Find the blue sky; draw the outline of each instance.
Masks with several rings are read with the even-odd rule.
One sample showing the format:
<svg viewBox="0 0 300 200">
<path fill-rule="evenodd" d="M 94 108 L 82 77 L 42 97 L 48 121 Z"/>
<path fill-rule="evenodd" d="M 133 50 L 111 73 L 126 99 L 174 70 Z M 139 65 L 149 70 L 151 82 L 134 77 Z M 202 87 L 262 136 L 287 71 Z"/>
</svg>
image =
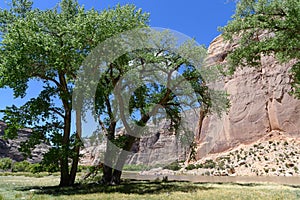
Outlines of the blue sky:
<svg viewBox="0 0 300 200">
<path fill-rule="evenodd" d="M 198 43 L 207 46 L 214 38 L 220 34 L 217 29 L 220 26 L 226 25 L 228 20 L 230 20 L 235 10 L 235 3 L 230 0 L 160 0 L 101 0 L 79 0 L 79 4 L 84 4 L 87 9 L 93 7 L 100 10 L 114 6 L 119 3 L 122 5 L 129 3 L 135 4 L 138 8 L 142 8 L 143 12 L 150 12 L 150 26 L 166 28 L 178 31 L 190 37 L 195 38 Z M 7 106 L 14 104 L 18 106 L 23 104 L 28 99 L 37 95 L 40 89 L 36 82 L 31 82 L 29 86 L 28 94 L 25 99 L 14 99 L 12 91 L 9 89 L 0 89 L 0 109 L 3 109 Z M 60 1 L 56 0 L 49 1 L 41 0 L 34 0 L 34 7 L 42 9 L 52 8 Z M 0 8 L 6 8 L 7 6 L 6 1 L 0 1 Z M 0 120 L 2 116 L 0 113 Z"/>
</svg>

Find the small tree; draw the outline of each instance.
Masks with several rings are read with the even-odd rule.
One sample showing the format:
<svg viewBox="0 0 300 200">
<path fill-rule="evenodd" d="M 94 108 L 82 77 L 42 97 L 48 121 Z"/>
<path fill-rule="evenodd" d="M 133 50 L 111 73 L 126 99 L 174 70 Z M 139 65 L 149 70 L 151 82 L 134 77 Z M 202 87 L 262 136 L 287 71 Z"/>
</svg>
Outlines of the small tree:
<svg viewBox="0 0 300 200">
<path fill-rule="evenodd" d="M 139 27 L 144 27 L 148 20 L 148 15 L 143 13 L 132 5 L 120 6 L 100 12 L 93 9 L 87 10 L 80 6 L 76 0 L 62 0 L 58 6 L 49 10 L 32 9 L 33 2 L 29 0 L 12 0 L 12 6 L 10 10 L 0 10 L 0 31 L 2 39 L 0 53 L 0 87 L 9 87 L 13 89 L 15 97 L 25 97 L 29 80 L 39 80 L 43 85 L 43 89 L 37 98 L 33 98 L 19 108 L 15 106 L 9 107 L 4 111 L 4 120 L 7 124 L 6 135 L 12 138 L 17 135 L 17 130 L 26 126 L 32 129 L 30 140 L 23 145 L 23 149 L 29 153 L 32 147 L 44 140 L 50 140 L 53 148 L 48 152 L 53 156 L 45 156 L 60 164 L 61 179 L 60 186 L 66 186 L 74 184 L 78 164 L 81 132 L 80 123 L 72 135 L 71 129 L 72 113 L 72 97 L 74 82 L 77 77 L 77 71 L 85 58 L 98 43 L 117 33 Z M 69 160 L 73 161 L 69 168 Z"/>
<path fill-rule="evenodd" d="M 238 38 L 238 47 L 228 54 L 228 59 L 230 66 L 229 68 L 232 73 L 238 66 L 243 66 L 247 65 L 254 66 L 258 66 L 261 55 L 275 55 L 280 62 L 285 62 L 294 61 L 294 63 L 291 70 L 293 78 L 292 84 L 295 97 L 300 98 L 300 26 L 300 0 L 239 0 L 237 3 L 237 9 L 232 21 L 222 28 L 224 39 L 231 40 Z"/>
</svg>

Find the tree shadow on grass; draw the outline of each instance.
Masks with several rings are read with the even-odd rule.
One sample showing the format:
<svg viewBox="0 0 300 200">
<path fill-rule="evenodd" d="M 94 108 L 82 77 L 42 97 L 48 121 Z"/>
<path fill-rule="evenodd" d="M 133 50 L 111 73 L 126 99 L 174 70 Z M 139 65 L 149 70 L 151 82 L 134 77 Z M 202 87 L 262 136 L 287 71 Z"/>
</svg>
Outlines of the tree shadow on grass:
<svg viewBox="0 0 300 200">
<path fill-rule="evenodd" d="M 45 194 L 57 196 L 64 195 L 86 194 L 101 193 L 114 193 L 133 194 L 137 194 L 141 195 L 146 194 L 156 194 L 176 192 L 181 192 L 188 193 L 195 192 L 201 190 L 210 190 L 215 188 L 209 186 L 205 186 L 188 182 L 170 181 L 166 182 L 158 181 L 134 181 L 126 181 L 116 186 L 110 186 L 93 183 L 87 184 L 78 184 L 72 187 L 66 187 L 62 188 L 57 186 L 43 187 L 23 187 L 18 190 L 27 191 L 35 189 L 37 190 L 33 191 L 37 194 Z"/>
</svg>

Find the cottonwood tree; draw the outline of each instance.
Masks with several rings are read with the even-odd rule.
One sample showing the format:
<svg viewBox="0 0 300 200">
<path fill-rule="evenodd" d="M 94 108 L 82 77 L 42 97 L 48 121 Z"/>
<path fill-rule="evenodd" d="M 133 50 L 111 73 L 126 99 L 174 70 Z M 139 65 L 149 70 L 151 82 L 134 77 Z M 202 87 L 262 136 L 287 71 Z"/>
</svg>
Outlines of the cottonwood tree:
<svg viewBox="0 0 300 200">
<path fill-rule="evenodd" d="M 293 93 L 295 97 L 300 98 L 300 0 L 238 0 L 237 5 L 236 12 L 233 17 L 233 20 L 229 22 L 226 26 L 222 28 L 224 38 L 228 40 L 239 38 L 238 43 L 238 47 L 228 54 L 229 68 L 232 73 L 238 66 L 243 66 L 247 65 L 252 66 L 258 66 L 261 55 L 274 55 L 281 63 L 292 61 L 294 63 L 291 69 L 292 79 Z M 264 36 L 260 37 L 262 33 Z"/>
<path fill-rule="evenodd" d="M 178 42 L 177 38 L 169 32 L 146 32 L 144 37 L 144 30 L 138 31 L 134 33 L 120 36 L 121 40 L 113 40 L 108 42 L 99 49 L 91 59 L 92 67 L 82 80 L 77 93 L 81 96 L 92 87 L 95 87 L 95 82 L 99 81 L 96 91 L 92 92 L 91 98 L 95 98 L 92 102 L 86 101 L 86 105 L 95 104 L 95 115 L 103 131 L 107 138 L 106 150 L 102 161 L 104 164 L 102 181 L 106 184 L 119 184 L 124 164 L 134 143 L 141 137 L 147 135 L 149 130 L 147 128 L 150 122 L 155 124 L 156 118 L 161 120 L 166 118 L 169 122 L 169 128 L 172 129 L 177 136 L 186 141 L 186 145 L 190 145 L 194 139 L 193 127 L 190 129 L 184 128 L 185 122 L 182 114 L 188 110 L 206 106 L 208 110 L 221 111 L 226 110 L 228 104 L 227 103 L 226 95 L 220 92 L 219 99 L 224 100 L 213 109 L 209 88 L 204 83 L 204 79 L 201 73 L 201 69 L 206 53 L 206 49 L 202 46 L 197 45 L 194 40 L 189 40 L 183 43 Z M 134 49 L 124 54 L 112 61 L 106 60 L 93 60 L 92 58 L 97 58 L 97 54 L 101 55 L 101 48 L 113 52 L 117 49 Z M 119 125 L 125 127 L 125 133 L 119 135 L 116 130 Z M 111 45 L 118 41 L 119 46 L 115 47 Z M 119 44 L 123 42 L 127 44 L 123 46 Z M 103 62 L 105 66 L 98 68 Z M 93 77 L 95 73 L 95 80 Z"/>
<path fill-rule="evenodd" d="M 1 45 L 0 52 L 0 87 L 8 87 L 13 89 L 15 97 L 25 98 L 29 81 L 37 79 L 43 88 L 38 97 L 31 99 L 20 107 L 7 107 L 4 113 L 4 119 L 8 126 L 5 134 L 9 137 L 16 136 L 17 130 L 23 127 L 30 127 L 32 131 L 30 140 L 22 147 L 29 152 L 32 147 L 43 140 L 48 140 L 52 146 L 51 150 L 45 155 L 45 159 L 52 160 L 59 164 L 61 173 L 60 186 L 66 186 L 74 184 L 78 164 L 80 144 L 80 130 L 71 131 L 72 113 L 72 97 L 74 82 L 77 77 L 77 71 L 85 58 L 98 43 L 118 33 L 135 28 L 147 26 L 148 14 L 144 14 L 133 5 L 117 6 L 111 9 L 100 11 L 93 9 L 87 10 L 75 0 L 62 0 L 59 5 L 52 9 L 42 10 L 32 8 L 33 1 L 27 0 L 12 0 L 10 9 L 0 9 L 0 18 Z M 81 129 L 80 123 L 76 128 Z"/>
</svg>

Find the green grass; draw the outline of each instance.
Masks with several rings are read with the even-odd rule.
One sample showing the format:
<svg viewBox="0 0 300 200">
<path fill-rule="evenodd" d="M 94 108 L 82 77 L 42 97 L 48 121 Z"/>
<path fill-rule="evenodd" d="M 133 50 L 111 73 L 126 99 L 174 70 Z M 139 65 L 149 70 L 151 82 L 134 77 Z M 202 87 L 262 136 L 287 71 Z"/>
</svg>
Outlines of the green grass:
<svg viewBox="0 0 300 200">
<path fill-rule="evenodd" d="M 0 176 L 21 176 L 30 177 L 39 178 L 51 175 L 55 176 L 59 176 L 61 174 L 58 172 L 53 173 L 43 172 L 38 173 L 24 172 L 0 172 Z"/>
<path fill-rule="evenodd" d="M 105 200 L 112 199 L 135 199 L 156 200 L 165 199 L 170 200 L 201 199 L 222 199 L 226 200 L 233 199 L 265 199 L 300 199 L 300 186 L 289 186 L 270 184 L 244 184 L 222 183 L 217 184 L 203 183 L 175 182 L 145 181 L 126 181 L 118 186 L 105 186 L 94 183 L 78 185 L 73 187 L 63 188 L 56 187 L 59 182 L 59 176 L 46 176 L 39 178 L 19 176 L 0 176 L 0 200 L 5 199 L 21 199 L 44 200 L 74 200 L 78 199 L 82 200 L 89 199 L 101 199 Z"/>
</svg>

